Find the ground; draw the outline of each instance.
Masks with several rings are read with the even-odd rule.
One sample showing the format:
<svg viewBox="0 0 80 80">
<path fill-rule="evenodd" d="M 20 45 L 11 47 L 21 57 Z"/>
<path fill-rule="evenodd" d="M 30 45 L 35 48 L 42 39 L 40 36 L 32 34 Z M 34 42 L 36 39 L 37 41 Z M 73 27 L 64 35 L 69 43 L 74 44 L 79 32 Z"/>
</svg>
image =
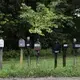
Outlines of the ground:
<svg viewBox="0 0 80 80">
<path fill-rule="evenodd" d="M 57 78 L 53 77 L 47 77 L 43 78 L 0 78 L 0 80 L 80 80 L 80 77 L 57 77 L 59 78 L 55 77 Z"/>
</svg>

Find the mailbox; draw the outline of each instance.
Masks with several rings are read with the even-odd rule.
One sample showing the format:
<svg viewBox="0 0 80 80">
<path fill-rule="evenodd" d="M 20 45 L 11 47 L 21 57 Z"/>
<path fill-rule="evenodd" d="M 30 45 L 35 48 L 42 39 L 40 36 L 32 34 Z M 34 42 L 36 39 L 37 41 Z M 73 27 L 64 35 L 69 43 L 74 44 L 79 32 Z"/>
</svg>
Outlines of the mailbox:
<svg viewBox="0 0 80 80">
<path fill-rule="evenodd" d="M 66 65 L 66 57 L 68 45 L 65 41 L 62 46 L 63 56 L 63 67 L 67 66 Z"/>
<path fill-rule="evenodd" d="M 68 44 L 66 43 L 64 43 L 63 46 L 63 48 L 68 48 Z"/>
<path fill-rule="evenodd" d="M 30 48 L 31 44 L 30 37 L 27 37 L 27 41 L 26 44 L 27 48 Z"/>
<path fill-rule="evenodd" d="M 80 48 L 80 44 L 76 44 L 75 43 L 74 48 Z"/>
<path fill-rule="evenodd" d="M 3 48 L 4 46 L 4 40 L 2 39 L 0 39 L 0 48 Z"/>
<path fill-rule="evenodd" d="M 57 51 L 53 51 L 56 53 L 59 53 L 58 49 Z"/>
<path fill-rule="evenodd" d="M 41 48 L 41 47 L 40 43 L 37 43 L 37 41 L 34 45 L 34 50 L 38 50 L 38 52 Z"/>
<path fill-rule="evenodd" d="M 19 47 L 25 47 L 25 40 L 24 39 L 20 39 L 19 42 Z"/>
<path fill-rule="evenodd" d="M 31 46 L 31 42 L 29 41 L 28 40 L 26 44 L 27 48 L 30 48 Z"/>
<path fill-rule="evenodd" d="M 56 42 L 52 47 L 53 54 L 54 53 L 59 53 L 61 48 L 61 47 L 60 43 L 56 41 Z"/>
</svg>

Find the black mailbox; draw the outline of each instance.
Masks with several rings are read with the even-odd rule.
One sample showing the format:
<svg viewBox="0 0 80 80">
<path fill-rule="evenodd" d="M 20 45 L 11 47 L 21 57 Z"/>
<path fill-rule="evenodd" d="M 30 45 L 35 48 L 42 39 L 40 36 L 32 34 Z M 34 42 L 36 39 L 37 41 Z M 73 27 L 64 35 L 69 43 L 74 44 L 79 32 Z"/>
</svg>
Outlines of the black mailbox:
<svg viewBox="0 0 80 80">
<path fill-rule="evenodd" d="M 27 37 L 26 47 L 29 48 L 31 47 L 31 44 L 30 37 Z"/>
<path fill-rule="evenodd" d="M 59 53 L 59 50 L 56 50 L 53 52 L 58 53 Z"/>
<path fill-rule="evenodd" d="M 68 45 L 66 42 L 63 42 L 62 48 L 63 54 L 63 67 L 67 66 L 66 65 L 66 57 Z"/>
<path fill-rule="evenodd" d="M 53 52 L 54 54 L 55 52 L 55 54 L 60 52 L 61 47 L 60 43 L 56 41 L 52 48 Z"/>
<path fill-rule="evenodd" d="M 58 53 L 60 53 L 61 46 L 59 42 L 56 40 L 57 41 L 53 44 L 52 49 L 52 50 L 54 54 L 54 68 L 58 67 L 57 66 L 57 57 Z"/>
<path fill-rule="evenodd" d="M 76 44 L 78 43 L 74 44 L 73 43 L 73 48 L 80 48 L 80 44 Z"/>
<path fill-rule="evenodd" d="M 68 44 L 66 43 L 64 43 L 63 46 L 63 48 L 68 48 Z"/>
</svg>

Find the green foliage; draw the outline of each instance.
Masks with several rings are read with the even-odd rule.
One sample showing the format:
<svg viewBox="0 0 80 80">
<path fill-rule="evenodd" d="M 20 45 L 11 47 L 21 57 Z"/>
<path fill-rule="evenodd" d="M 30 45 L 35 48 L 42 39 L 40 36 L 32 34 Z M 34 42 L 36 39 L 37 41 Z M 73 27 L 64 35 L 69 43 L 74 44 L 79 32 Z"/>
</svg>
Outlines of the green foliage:
<svg viewBox="0 0 80 80">
<path fill-rule="evenodd" d="M 30 30 L 29 29 L 30 33 L 37 33 L 41 35 L 44 35 L 43 32 L 44 31 L 51 33 L 53 28 L 54 27 L 58 27 L 56 28 L 60 27 L 64 27 L 63 22 L 65 22 L 65 21 L 73 18 L 66 16 L 63 14 L 59 14 L 51 10 L 53 9 L 51 9 L 52 7 L 51 8 L 47 8 L 44 4 L 38 3 L 37 2 L 37 6 L 36 11 L 32 10 L 31 7 L 29 7 L 23 3 L 21 8 L 21 12 L 20 17 L 21 18 L 29 22 L 32 26 Z"/>
<path fill-rule="evenodd" d="M 42 9 L 41 10 L 40 12 L 38 9 L 38 12 L 36 12 L 29 7 L 23 4 L 22 10 L 23 9 L 22 15 L 20 15 L 20 17 L 26 19 L 26 21 L 28 21 L 32 26 L 32 27 L 29 31 L 32 33 L 37 33 L 43 35 L 42 30 L 45 30 L 46 28 L 46 31 L 51 32 L 51 29 L 49 28 L 51 25 L 50 20 L 52 20 L 52 15 L 53 15 L 45 6 L 40 4 L 39 7 L 40 5 Z M 42 11 L 43 11 L 43 12 L 42 13 Z"/>
<path fill-rule="evenodd" d="M 14 58 L 16 59 L 19 58 L 20 54 L 19 51 L 11 50 L 9 51 L 5 51 L 3 57 L 3 58 L 7 60 L 7 59 Z"/>
<path fill-rule="evenodd" d="M 4 51 L 4 52 L 3 58 L 6 60 L 8 60 L 12 58 L 19 59 L 20 55 L 20 50 L 12 50 L 8 51 Z M 48 56 L 52 54 L 52 53 L 51 49 L 42 49 L 40 52 L 40 56 Z M 32 50 L 31 48 L 30 53 L 31 58 L 32 57 L 36 56 L 36 53 L 33 48 Z M 23 50 L 24 54 L 24 58 L 28 58 L 26 57 L 28 56 L 27 49 L 25 49 Z"/>
<path fill-rule="evenodd" d="M 1 30 L 0 32 L 2 33 L 4 31 L 3 35 L 1 36 L 3 36 L 5 40 L 10 39 L 20 39 L 18 38 L 22 37 L 26 39 L 26 36 L 32 36 L 34 35 L 29 33 L 38 33 L 38 34 L 47 36 L 48 37 L 44 37 L 44 39 L 42 42 L 43 44 L 46 48 L 50 46 L 49 44 L 49 40 L 51 41 L 52 39 L 52 41 L 56 39 L 57 38 L 61 40 L 63 39 L 63 34 L 64 36 L 66 32 L 70 34 L 71 35 L 75 34 L 77 30 L 79 33 L 80 29 L 78 26 L 76 31 L 71 15 L 72 16 L 71 12 L 74 12 L 70 9 L 72 8 L 70 4 L 68 4 L 66 0 L 36 0 L 37 1 L 29 0 L 30 1 L 37 2 L 35 3 L 36 5 L 29 3 L 27 1 L 21 0 L 1 0 L 0 3 L 0 26 L 1 26 L 0 30 Z M 54 32 L 53 29 L 54 28 L 60 28 L 58 27 L 66 29 L 64 31 L 64 33 L 60 34 L 60 35 Z M 33 6 L 36 7 L 36 10 L 33 10 Z M 25 5 L 27 4 L 31 5 L 29 6 Z M 22 2 L 26 3 L 24 5 Z M 78 21 L 80 20 L 76 21 L 76 22 L 80 22 Z M 47 34 L 47 32 L 49 33 L 51 34 Z M 76 25 L 77 26 L 80 24 Z M 43 36 L 42 38 L 41 41 L 43 38 Z M 22 4 L 21 6 L 21 2 Z M 9 47 L 8 45 L 7 47 Z"/>
</svg>

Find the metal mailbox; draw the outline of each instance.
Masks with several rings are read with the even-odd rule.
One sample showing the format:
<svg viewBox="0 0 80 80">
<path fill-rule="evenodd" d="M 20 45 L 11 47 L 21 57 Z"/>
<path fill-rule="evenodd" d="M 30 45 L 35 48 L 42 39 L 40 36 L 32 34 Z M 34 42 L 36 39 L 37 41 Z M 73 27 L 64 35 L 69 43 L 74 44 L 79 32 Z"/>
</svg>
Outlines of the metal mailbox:
<svg viewBox="0 0 80 80">
<path fill-rule="evenodd" d="M 58 49 L 57 51 L 53 51 L 56 53 L 59 53 Z"/>
<path fill-rule="evenodd" d="M 80 48 L 80 44 L 75 44 L 74 47 L 76 48 Z"/>
<path fill-rule="evenodd" d="M 40 50 L 41 48 L 41 47 L 40 43 L 35 43 L 34 46 L 34 50 Z"/>
<path fill-rule="evenodd" d="M 4 40 L 2 39 L 0 39 L 0 48 L 3 48 L 4 46 Z"/>
<path fill-rule="evenodd" d="M 20 39 L 19 42 L 19 47 L 25 47 L 25 40 L 24 39 Z"/>
<path fill-rule="evenodd" d="M 64 45 L 63 43 L 63 48 L 68 48 L 68 44 L 66 42 Z"/>
</svg>

